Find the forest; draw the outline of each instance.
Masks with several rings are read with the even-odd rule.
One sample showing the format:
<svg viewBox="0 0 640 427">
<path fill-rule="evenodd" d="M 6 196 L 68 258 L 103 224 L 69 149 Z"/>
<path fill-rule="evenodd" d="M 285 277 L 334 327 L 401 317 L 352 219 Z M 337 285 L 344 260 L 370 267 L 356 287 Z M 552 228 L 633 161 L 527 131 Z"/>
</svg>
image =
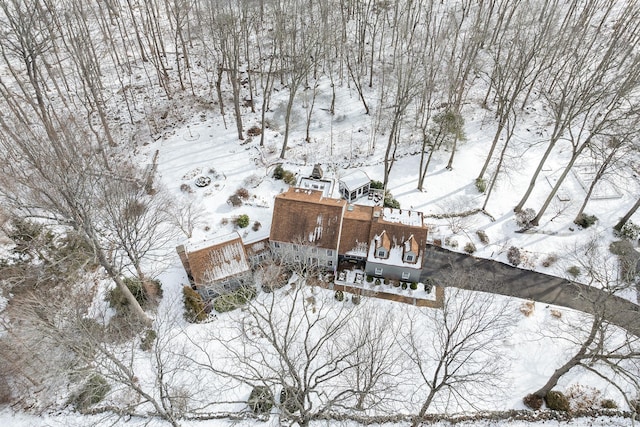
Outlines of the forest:
<svg viewBox="0 0 640 427">
<path fill-rule="evenodd" d="M 493 409 L 494 392 L 502 386 L 500 343 L 508 339 L 517 310 L 506 302 L 462 291 L 448 293 L 444 311 L 436 313 L 390 309 L 373 301 L 348 310 L 314 289 L 312 276 L 282 271 L 283 265 L 264 266 L 259 282 L 293 286 L 264 294 L 218 323 L 219 328 L 202 329 L 170 313 L 183 311 L 182 288 L 175 301 L 167 301 L 153 265 L 173 253 L 177 239 L 190 237 L 201 211 L 195 203 L 185 203 L 154 181 L 155 161 L 147 153 L 196 118 L 214 116 L 233 132 L 235 143 L 260 152 L 256 165 L 267 170 L 278 163 L 306 164 L 309 151 L 332 161 L 337 169 L 360 164 L 376 165 L 384 189 L 401 172 L 398 162 L 412 156 L 411 188 L 428 193 L 434 157 L 445 157 L 447 170 L 456 169 L 461 152 L 469 148 L 467 126 L 472 112 L 484 111 L 483 132 L 491 132 L 479 154 L 472 184 L 481 199 L 472 212 L 490 217 L 500 184 L 518 172 L 514 159 L 533 151 L 540 153 L 526 170 L 528 185 L 516 190 L 518 202 L 511 207 L 523 234 L 558 216 L 555 202 L 564 184 L 586 160 L 592 166 L 591 179 L 570 220 L 585 229 L 598 220 L 588 209 L 598 185 L 609 177 L 625 183 L 624 197 L 611 201 L 622 214 L 613 226 L 622 243 L 615 254 L 630 254 L 640 231 L 632 220 L 640 205 L 640 5 L 637 1 L 587 0 L 4 0 L 0 4 L 0 225 L 8 244 L 0 252 L 0 286 L 5 303 L 0 319 L 0 403 L 38 413 L 70 407 L 99 424 L 107 417 L 138 417 L 176 426 L 200 420 L 266 420 L 274 405 L 282 419 L 305 426 L 316 420 L 420 423 L 430 415 Z M 598 409 L 618 409 L 634 416 L 638 410 L 640 348 L 636 336 L 607 324 L 605 312 L 594 316 L 566 315 L 558 329 L 542 335 L 566 341 L 569 349 L 546 384 L 524 396 L 526 407 L 538 409 L 565 374 L 578 367 L 610 383 L 619 403 L 593 397 Z M 638 280 L 630 265 L 610 267 L 594 241 L 580 248 L 583 279 L 613 295 Z M 357 141 L 319 139 L 320 113 L 338 123 L 341 97 L 346 91 L 356 98 L 363 129 Z M 542 184 L 551 159 L 562 167 L 552 185 Z M 540 128 L 530 140 L 522 141 L 533 118 Z M 105 286 L 110 309 L 105 312 L 97 303 Z M 436 324 L 426 335 L 419 329 Z"/>
</svg>

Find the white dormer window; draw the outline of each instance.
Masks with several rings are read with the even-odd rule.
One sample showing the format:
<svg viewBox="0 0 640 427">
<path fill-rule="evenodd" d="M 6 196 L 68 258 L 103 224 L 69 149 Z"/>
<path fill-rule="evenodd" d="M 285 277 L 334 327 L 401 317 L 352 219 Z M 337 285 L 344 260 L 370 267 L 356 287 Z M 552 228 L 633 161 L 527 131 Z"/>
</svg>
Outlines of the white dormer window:
<svg viewBox="0 0 640 427">
<path fill-rule="evenodd" d="M 377 257 L 383 258 L 386 257 L 386 252 L 385 248 L 379 248 L 377 251 Z"/>
<path fill-rule="evenodd" d="M 406 254 L 405 259 L 406 262 L 413 262 L 415 258 L 413 254 Z"/>
</svg>

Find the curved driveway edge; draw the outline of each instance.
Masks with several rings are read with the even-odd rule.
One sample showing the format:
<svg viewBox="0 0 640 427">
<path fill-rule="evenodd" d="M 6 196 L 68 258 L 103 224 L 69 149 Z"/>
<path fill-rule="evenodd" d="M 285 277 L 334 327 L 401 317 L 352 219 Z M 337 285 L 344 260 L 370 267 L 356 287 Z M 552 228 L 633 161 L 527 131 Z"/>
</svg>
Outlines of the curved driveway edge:
<svg viewBox="0 0 640 427">
<path fill-rule="evenodd" d="M 454 252 L 437 246 L 427 245 L 420 282 L 424 282 L 429 277 L 445 280 L 452 269 L 457 269 L 469 275 L 469 281 L 457 281 L 456 286 L 464 289 L 479 291 L 532 300 L 538 302 L 562 306 L 592 314 L 600 301 L 604 303 L 606 317 L 608 321 L 640 337 L 640 306 L 627 300 L 595 288 L 538 272 L 520 269 L 494 260 L 476 258 L 467 254 Z M 482 275 L 483 280 L 473 280 L 473 275 Z"/>
</svg>

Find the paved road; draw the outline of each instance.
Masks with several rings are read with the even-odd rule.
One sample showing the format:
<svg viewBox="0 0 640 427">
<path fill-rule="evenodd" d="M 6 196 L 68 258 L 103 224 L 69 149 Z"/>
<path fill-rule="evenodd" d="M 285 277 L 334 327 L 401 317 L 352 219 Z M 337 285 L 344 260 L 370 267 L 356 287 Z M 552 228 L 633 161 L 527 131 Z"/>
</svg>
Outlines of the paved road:
<svg viewBox="0 0 640 427">
<path fill-rule="evenodd" d="M 421 281 L 429 277 L 436 279 L 446 279 L 452 269 L 463 272 L 469 276 L 469 280 L 456 281 L 455 286 L 466 289 L 487 292 L 537 301 L 544 303 L 563 306 L 592 314 L 600 305 L 596 301 L 604 301 L 605 315 L 610 322 L 624 328 L 633 334 L 640 337 L 640 306 L 629 301 L 609 294 L 600 290 L 546 274 L 516 268 L 496 261 L 476 258 L 466 254 L 453 252 L 437 246 L 428 246 Z"/>
</svg>

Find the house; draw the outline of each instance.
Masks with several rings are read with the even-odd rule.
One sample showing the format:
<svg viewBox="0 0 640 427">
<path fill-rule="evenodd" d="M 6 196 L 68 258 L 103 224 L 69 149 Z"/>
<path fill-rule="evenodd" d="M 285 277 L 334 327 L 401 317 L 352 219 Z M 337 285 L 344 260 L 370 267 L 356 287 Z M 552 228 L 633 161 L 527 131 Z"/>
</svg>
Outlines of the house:
<svg viewBox="0 0 640 427">
<path fill-rule="evenodd" d="M 272 222 L 268 238 L 263 237 L 253 242 L 243 242 L 237 233 L 212 245 L 196 250 L 188 250 L 181 246 L 177 248 L 192 285 L 206 298 L 211 298 L 239 287 L 252 279 L 252 270 L 273 257 L 300 268 L 312 267 L 333 271 L 351 267 L 363 270 L 367 275 L 409 282 L 418 282 L 422 271 L 427 241 L 428 228 L 424 223 L 423 213 L 416 211 L 350 204 L 346 200 L 326 197 L 322 191 L 299 188 L 291 188 L 275 197 Z"/>
<path fill-rule="evenodd" d="M 205 299 L 210 299 L 222 294 L 230 292 L 242 286 L 252 284 L 252 274 L 246 250 L 239 234 L 233 232 L 233 235 L 225 236 L 208 246 L 195 249 L 187 248 L 183 245 L 178 246 L 177 250 L 191 284 Z"/>
<path fill-rule="evenodd" d="M 373 213 L 370 230 L 369 243 L 366 260 L 365 273 L 369 275 L 379 277 L 410 282 L 419 282 L 427 240 L 428 229 L 424 222 L 423 213 L 415 211 L 389 208 L 375 207 Z"/>
<path fill-rule="evenodd" d="M 322 268 L 334 270 L 337 265 L 339 244 L 343 220 L 347 204 L 344 200 L 325 197 L 322 191 L 295 188 L 289 190 L 276 196 L 274 203 L 273 217 L 269 239 L 272 252 L 277 257 L 289 263 L 305 266 L 316 266 Z"/>
<path fill-rule="evenodd" d="M 363 171 L 357 170 L 349 174 L 339 180 L 339 189 L 341 197 L 342 197 L 350 203 L 363 196 L 368 195 L 371 181 L 368 175 Z"/>
</svg>

